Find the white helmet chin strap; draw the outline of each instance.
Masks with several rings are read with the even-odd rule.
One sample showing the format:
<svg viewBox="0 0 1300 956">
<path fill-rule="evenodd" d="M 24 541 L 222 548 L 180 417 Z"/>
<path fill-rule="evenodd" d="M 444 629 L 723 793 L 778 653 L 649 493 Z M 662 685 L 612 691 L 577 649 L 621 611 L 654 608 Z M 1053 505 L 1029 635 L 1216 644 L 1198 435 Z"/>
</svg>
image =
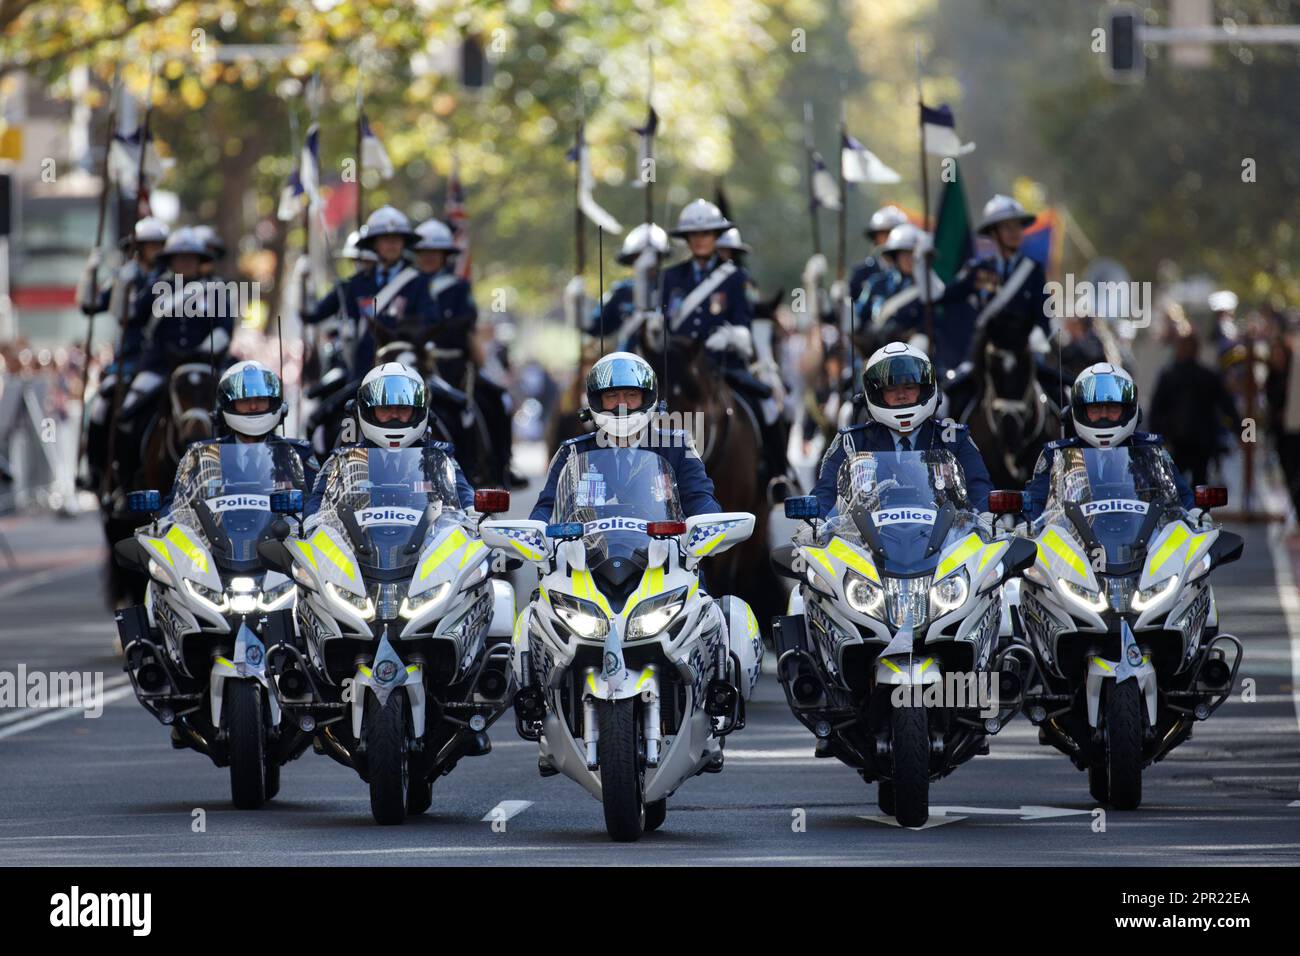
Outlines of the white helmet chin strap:
<svg viewBox="0 0 1300 956">
<path fill-rule="evenodd" d="M 420 422 L 404 428 L 398 423 L 387 425 L 377 425 L 361 420 L 360 427 L 366 438 L 380 448 L 406 448 L 413 445 L 422 438 L 427 427 L 427 422 Z"/>
<path fill-rule="evenodd" d="M 643 410 L 639 410 L 621 415 L 615 412 L 593 412 L 593 420 L 599 430 L 614 438 L 625 440 L 633 437 L 649 426 L 650 412 Z"/>
</svg>

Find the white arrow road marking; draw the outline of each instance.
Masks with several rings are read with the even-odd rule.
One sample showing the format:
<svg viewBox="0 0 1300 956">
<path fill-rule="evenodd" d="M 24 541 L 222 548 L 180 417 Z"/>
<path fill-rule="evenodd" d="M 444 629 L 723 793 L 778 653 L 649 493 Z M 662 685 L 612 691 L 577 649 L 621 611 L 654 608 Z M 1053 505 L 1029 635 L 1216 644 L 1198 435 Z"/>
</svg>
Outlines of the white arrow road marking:
<svg viewBox="0 0 1300 956">
<path fill-rule="evenodd" d="M 0 730 L 0 740 L 20 734 L 46 724 L 72 717 L 84 716 L 85 710 L 78 704 L 59 709 L 41 709 L 37 711 L 24 711 L 24 717 L 31 716 L 27 719 L 13 723 Z M 95 703 L 105 705 L 132 694 L 133 690 L 128 684 L 103 693 Z"/>
<path fill-rule="evenodd" d="M 1288 805 L 1289 808 L 1293 808 L 1300 807 L 1300 800 L 1290 802 Z"/>
<path fill-rule="evenodd" d="M 533 805 L 533 801 L 521 800 L 504 800 L 499 803 L 482 818 L 481 822 L 505 822 Z"/>
<path fill-rule="evenodd" d="M 1090 814 L 1091 810 L 1072 809 L 1043 806 L 1022 806 L 1018 808 L 1004 808 L 957 806 L 930 807 L 930 818 L 923 829 L 932 825 L 940 825 L 961 820 L 974 815 L 1014 816 L 1023 821 L 1028 821 L 1076 815 Z M 860 819 L 898 826 L 897 821 L 892 817 L 860 815 Z"/>
</svg>

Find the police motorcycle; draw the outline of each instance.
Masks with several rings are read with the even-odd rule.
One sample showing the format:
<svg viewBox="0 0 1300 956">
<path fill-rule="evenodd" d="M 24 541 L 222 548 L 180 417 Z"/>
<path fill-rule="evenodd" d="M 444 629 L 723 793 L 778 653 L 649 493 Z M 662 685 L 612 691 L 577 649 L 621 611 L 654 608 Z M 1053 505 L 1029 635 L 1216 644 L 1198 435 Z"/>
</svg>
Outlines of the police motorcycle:
<svg viewBox="0 0 1300 956">
<path fill-rule="evenodd" d="M 553 525 L 534 520 L 492 520 L 482 523 L 483 540 L 495 550 L 538 566 L 541 585 L 517 620 L 513 636 L 516 728 L 523 738 L 538 742 L 541 775 L 565 774 L 602 802 L 607 832 L 615 841 L 634 841 L 665 823 L 668 800 L 690 776 L 722 769 L 724 737 L 745 725 L 745 707 L 761 670 L 762 644 L 756 619 L 747 604 L 734 596 L 713 598 L 700 587 L 700 564 L 705 557 L 718 554 L 751 536 L 755 519 L 748 513 L 700 514 L 685 521 L 672 468 L 662 457 L 644 448 L 598 448 L 570 456 L 558 479 Z"/>
<path fill-rule="evenodd" d="M 491 752 L 486 731 L 508 706 L 514 683 L 509 663 L 514 601 L 509 584 L 491 577 L 490 553 L 479 538 L 474 518 L 459 506 L 452 460 L 438 447 L 388 449 L 359 447 L 338 451 L 323 468 L 324 492 L 320 509 L 292 534 L 282 526 L 279 539 L 263 544 L 263 555 L 297 582 L 296 633 L 267 651 L 283 710 L 304 732 L 314 735 L 316 750 L 355 770 L 369 786 L 372 815 L 379 824 L 397 824 L 431 806 L 433 781 L 450 772 L 461 758 Z M 479 490 L 474 507 L 484 515 L 508 508 L 509 492 Z"/>
<path fill-rule="evenodd" d="M 118 563 L 149 576 L 144 604 L 119 610 L 116 619 L 125 657 L 124 665 L 140 703 L 172 732 L 173 746 L 205 753 L 219 767 L 229 767 L 233 805 L 253 810 L 278 793 L 281 766 L 302 754 L 312 740 L 297 725 L 284 720 L 274 679 L 267 667 L 267 646 L 283 628 L 296 597 L 293 582 L 283 572 L 268 568 L 259 555 L 258 544 L 269 539 L 278 511 L 301 505 L 304 465 L 288 443 L 206 444 L 185 456 L 170 509 L 163 514 L 158 490 L 130 492 L 127 505 L 135 512 L 153 512 L 153 520 L 114 547 Z"/>
<path fill-rule="evenodd" d="M 816 756 L 834 757 L 858 771 L 866 782 L 879 781 L 879 808 L 904 826 L 919 827 L 929 819 L 929 785 L 976 755 L 988 753 L 987 740 L 1017 713 L 1023 678 L 1033 663 L 1025 647 L 999 648 L 1003 584 L 1034 557 L 1029 542 L 993 530 L 969 507 L 964 475 L 957 459 L 947 450 L 926 451 L 849 453 L 837 476 L 837 505 L 831 517 L 818 524 L 816 497 L 788 499 L 786 516 L 805 520 L 791 544 L 773 551 L 776 568 L 799 583 L 791 596 L 791 613 L 773 621 L 779 677 L 794 715 L 817 737 Z M 999 512 L 1002 502 L 994 496 L 989 506 Z"/>
<path fill-rule="evenodd" d="M 1171 462 L 1163 447 L 1138 445 L 1103 448 L 1073 447 L 1056 450 L 1044 512 L 1028 529 L 1036 544 L 1036 560 L 1025 572 L 1019 589 L 1018 622 L 1038 661 L 1039 678 L 1024 696 L 1024 712 L 1039 729 L 1040 741 L 1065 753 L 1079 769 L 1087 771 L 1091 796 L 1118 809 L 1134 809 L 1141 803 L 1143 770 L 1190 737 L 1196 722 L 1207 719 L 1230 695 L 1243 652 L 1240 640 L 1221 632 L 1209 572 L 1240 557 L 1243 539 L 1214 525 L 1207 511 L 1228 501 L 1224 488 L 1198 486 L 1193 513 L 1183 511 Z"/>
</svg>

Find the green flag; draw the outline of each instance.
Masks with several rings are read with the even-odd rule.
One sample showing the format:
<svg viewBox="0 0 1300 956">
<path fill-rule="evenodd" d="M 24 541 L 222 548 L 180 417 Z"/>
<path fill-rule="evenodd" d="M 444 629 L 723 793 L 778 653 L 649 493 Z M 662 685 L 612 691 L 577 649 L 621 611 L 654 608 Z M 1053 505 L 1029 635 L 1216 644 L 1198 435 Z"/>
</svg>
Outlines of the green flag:
<svg viewBox="0 0 1300 956">
<path fill-rule="evenodd" d="M 964 190 L 954 160 L 953 165 L 954 174 L 952 180 L 944 185 L 935 233 L 933 267 L 936 273 L 945 284 L 950 282 L 965 263 L 973 256 L 974 246 Z"/>
</svg>

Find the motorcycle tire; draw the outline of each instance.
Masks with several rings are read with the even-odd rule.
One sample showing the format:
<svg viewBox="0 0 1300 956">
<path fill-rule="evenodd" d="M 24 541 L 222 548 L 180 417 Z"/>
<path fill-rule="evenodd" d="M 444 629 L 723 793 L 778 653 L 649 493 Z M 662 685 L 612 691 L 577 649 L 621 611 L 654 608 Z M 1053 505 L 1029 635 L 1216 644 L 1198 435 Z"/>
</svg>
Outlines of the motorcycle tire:
<svg viewBox="0 0 1300 956">
<path fill-rule="evenodd" d="M 598 711 L 599 733 L 597 752 L 600 768 L 603 810 L 608 834 L 616 842 L 633 842 L 640 838 L 646 827 L 646 812 L 639 755 L 637 719 L 634 699 L 600 702 Z"/>
<path fill-rule="evenodd" d="M 370 800 L 373 818 L 381 825 L 395 825 L 404 822 L 407 812 L 408 762 L 407 714 L 405 690 L 400 687 L 392 692 L 382 707 L 373 692 L 367 695 L 362 732 L 365 740 L 368 760 Z"/>
<path fill-rule="evenodd" d="M 885 814 L 891 816 L 895 815 L 896 805 L 894 787 L 893 781 L 883 780 L 879 782 L 877 798 L 879 809 Z"/>
<path fill-rule="evenodd" d="M 223 709 L 226 718 L 232 802 L 237 809 L 259 809 L 267 799 L 265 764 L 266 738 L 263 710 L 263 694 L 260 685 L 250 680 L 231 680 L 226 682 Z"/>
<path fill-rule="evenodd" d="M 665 822 L 667 810 L 667 798 L 647 803 L 645 807 L 645 821 L 644 828 L 645 832 L 651 832 L 657 830 Z"/>
<path fill-rule="evenodd" d="M 275 757 L 268 753 L 265 769 L 265 796 L 268 801 L 274 798 L 280 790 L 281 776 L 281 765 L 277 762 Z"/>
<path fill-rule="evenodd" d="M 1135 809 L 1141 804 L 1142 792 L 1143 737 L 1142 698 L 1137 679 L 1132 678 L 1109 686 L 1106 702 L 1106 754 L 1110 804 L 1116 809 L 1125 810 Z"/>
<path fill-rule="evenodd" d="M 406 791 L 406 810 L 409 815 L 419 815 L 428 810 L 432 802 L 433 781 L 423 779 L 411 774 L 408 766 L 408 781 Z"/>
<path fill-rule="evenodd" d="M 922 827 L 928 820 L 929 757 L 930 747 L 927 711 L 922 707 L 893 707 L 891 713 L 893 774 L 894 816 L 900 825 L 906 827 Z"/>
<path fill-rule="evenodd" d="M 1100 803 L 1109 803 L 1109 780 L 1105 763 L 1099 763 L 1088 766 L 1088 778 L 1090 795 Z"/>
</svg>

